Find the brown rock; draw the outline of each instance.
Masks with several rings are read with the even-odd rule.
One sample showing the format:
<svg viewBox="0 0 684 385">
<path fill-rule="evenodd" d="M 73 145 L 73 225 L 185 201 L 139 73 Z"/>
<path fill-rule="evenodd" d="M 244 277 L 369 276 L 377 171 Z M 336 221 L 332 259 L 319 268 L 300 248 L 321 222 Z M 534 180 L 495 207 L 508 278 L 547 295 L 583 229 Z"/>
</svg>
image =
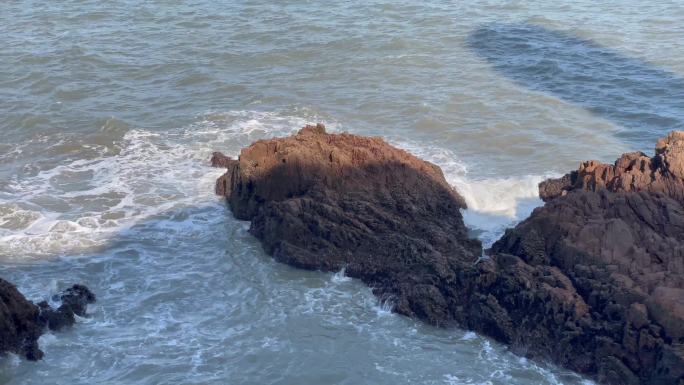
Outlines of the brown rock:
<svg viewBox="0 0 684 385">
<path fill-rule="evenodd" d="M 583 162 L 578 169 L 558 179 L 551 179 L 540 183 L 540 197 L 546 201 L 565 194 L 569 190 L 597 191 L 603 188 L 613 192 L 630 192 L 645 191 L 664 194 L 680 202 L 684 202 L 684 131 L 673 131 L 665 138 L 661 139 L 657 142 L 654 157 L 649 157 L 640 152 L 627 153 L 617 160 L 613 166 L 594 161 Z"/>
<path fill-rule="evenodd" d="M 463 263 L 473 264 L 481 255 L 481 242 L 468 238 L 460 210 L 466 206 L 463 198 L 447 183 L 438 167 L 391 146 L 380 138 L 370 138 L 347 134 L 326 134 L 324 125 L 305 126 L 296 136 L 259 141 L 242 150 L 238 161 L 219 161 L 229 170 L 217 183 L 217 192 L 225 195 L 235 216 L 240 219 L 252 220 L 250 232 L 261 240 L 266 251 L 278 260 L 300 268 L 335 271 L 346 268 L 346 275 L 360 279 L 374 287 L 374 293 L 383 299 L 391 299 L 397 312 L 423 319 L 434 324 L 446 324 L 454 321 L 456 305 L 460 300 L 452 288 Z"/>
<path fill-rule="evenodd" d="M 676 384 L 683 380 L 684 312 L 684 181 L 682 170 L 684 155 L 684 133 L 675 132 L 657 143 L 655 156 L 650 159 L 639 153 L 624 154 L 613 166 L 592 162 L 585 162 L 579 170 L 559 179 L 540 183 L 540 194 L 546 198 L 546 205 L 535 210 L 530 217 L 511 229 L 491 247 L 492 259 L 498 261 L 505 254 L 515 255 L 540 277 L 548 267 L 555 267 L 570 285 L 565 289 L 579 296 L 565 300 L 575 301 L 588 311 L 579 319 L 575 316 L 569 320 L 579 327 L 576 341 L 568 346 L 568 357 L 555 357 L 555 361 L 574 369 L 597 377 L 600 381 L 611 384 Z M 538 315 L 546 330 L 557 331 L 548 337 L 557 344 L 567 338 L 566 322 L 534 307 L 527 307 L 527 312 Z M 543 349 L 533 347 L 549 342 L 537 339 L 524 328 L 518 328 L 535 352 Z M 498 273 L 508 277 L 518 277 L 521 269 L 500 269 Z M 548 296 L 547 306 L 560 307 L 563 300 Z M 516 325 L 524 324 L 525 318 L 510 317 Z M 586 359 L 581 356 L 586 355 L 593 364 L 585 367 Z"/>
<path fill-rule="evenodd" d="M 659 143 L 653 159 L 638 153 L 626 154 L 612 166 L 591 162 L 560 179 L 540 184 L 540 193 L 548 202 L 494 244 L 489 257 L 482 260 L 480 242 L 468 238 L 460 211 L 466 203 L 446 182 L 439 168 L 388 145 L 382 139 L 343 134 L 327 134 L 322 125 L 304 127 L 296 136 L 257 142 L 242 151 L 238 161 L 216 154 L 213 162 L 228 170 L 217 182 L 217 193 L 225 196 L 236 218 L 251 220 L 251 231 L 275 259 L 300 268 L 335 271 L 345 267 L 347 274 L 371 285 L 375 294 L 394 303 L 394 311 L 438 325 L 456 324 L 486 334 L 533 358 L 548 359 L 608 384 L 676 384 L 684 381 L 681 299 L 684 286 L 684 190 L 683 181 L 684 134 L 674 133 Z"/>
</svg>

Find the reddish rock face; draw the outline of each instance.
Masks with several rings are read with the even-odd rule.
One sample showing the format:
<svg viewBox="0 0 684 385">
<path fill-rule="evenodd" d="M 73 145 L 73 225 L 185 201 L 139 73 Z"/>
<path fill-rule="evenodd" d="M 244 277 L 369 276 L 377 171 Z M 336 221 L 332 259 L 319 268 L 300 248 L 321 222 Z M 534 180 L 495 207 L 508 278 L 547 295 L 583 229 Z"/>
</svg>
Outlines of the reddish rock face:
<svg viewBox="0 0 684 385">
<path fill-rule="evenodd" d="M 568 174 L 561 178 L 548 180 L 540 184 L 540 197 L 546 201 L 565 194 L 571 190 L 597 191 L 603 188 L 613 192 L 631 192 L 646 191 L 654 193 L 661 193 L 681 202 L 684 201 L 684 132 L 676 131 L 657 141 L 654 157 L 649 157 L 640 152 L 636 152 L 624 154 L 612 166 L 595 161 L 583 162 L 578 170 Z"/>
<path fill-rule="evenodd" d="M 481 254 L 480 241 L 469 239 L 459 209 L 466 207 L 463 198 L 447 183 L 438 167 L 391 146 L 380 138 L 369 138 L 346 134 L 327 134 L 323 125 L 305 127 L 294 136 L 256 142 L 242 151 L 238 160 L 228 160 L 219 154 L 214 157 L 215 163 L 228 168 L 228 172 L 217 181 L 217 193 L 225 195 L 235 216 L 252 221 L 250 232 L 261 240 L 266 251 L 278 260 L 300 268 L 335 271 L 346 268 L 346 274 L 360 279 L 374 287 L 377 296 L 394 301 L 396 312 L 420 318 L 435 324 L 446 324 L 454 321 L 456 297 L 450 285 L 456 278 L 461 264 L 475 262 Z"/>
<path fill-rule="evenodd" d="M 514 335 L 525 340 L 527 346 L 536 345 L 534 352 L 544 350 L 560 364 L 580 372 L 596 375 L 601 382 L 612 384 L 677 384 L 684 379 L 684 312 L 684 209 L 680 203 L 666 196 L 644 192 L 614 193 L 600 189 L 598 192 L 572 191 L 547 203 L 533 212 L 530 217 L 506 233 L 492 248 L 492 260 L 497 263 L 497 280 L 515 288 L 509 290 L 507 311 L 519 326 Z M 572 296 L 556 298 L 549 296 L 538 302 L 525 300 L 530 295 L 539 297 L 539 293 L 526 289 L 519 272 L 501 264 L 500 258 L 513 258 L 532 272 L 532 282 L 542 280 L 547 270 L 554 269 L 565 283 L 561 288 Z M 568 308 L 587 309 L 583 312 L 564 310 Z M 563 310 L 546 313 L 547 308 Z M 497 282 L 492 290 L 499 290 Z M 500 300 L 505 296 L 495 294 Z"/>
</svg>

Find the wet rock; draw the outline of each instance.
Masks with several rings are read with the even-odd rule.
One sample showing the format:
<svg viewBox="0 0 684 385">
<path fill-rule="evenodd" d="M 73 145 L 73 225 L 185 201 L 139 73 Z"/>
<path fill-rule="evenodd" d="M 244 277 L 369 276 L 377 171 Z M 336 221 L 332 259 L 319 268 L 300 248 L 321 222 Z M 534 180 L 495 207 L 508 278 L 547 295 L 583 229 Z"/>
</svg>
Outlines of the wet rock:
<svg viewBox="0 0 684 385">
<path fill-rule="evenodd" d="M 63 291 L 60 295 L 56 295 L 53 299 L 61 302 L 61 305 L 56 309 L 51 308 L 47 302 L 43 301 L 38 304 L 40 311 L 40 320 L 42 324 L 46 326 L 51 330 L 60 330 L 66 327 L 72 326 L 75 322 L 75 315 L 86 317 L 87 304 L 94 303 L 96 299 L 94 294 L 86 287 L 82 285 L 77 284 Z"/>
<path fill-rule="evenodd" d="M 46 327 L 52 330 L 57 330 L 75 324 L 75 315 L 85 316 L 87 304 L 95 302 L 95 296 L 88 288 L 82 285 L 75 285 L 61 293 L 58 298 L 62 303 L 58 309 L 51 308 L 47 302 L 43 301 L 36 305 L 29 301 L 10 283 L 0 278 L 0 354 L 8 352 L 14 353 L 24 357 L 29 360 L 39 360 L 44 356 L 38 345 L 38 339 Z"/>
<path fill-rule="evenodd" d="M 324 125 L 306 126 L 295 136 L 259 141 L 242 150 L 238 161 L 217 155 L 215 163 L 229 169 L 217 182 L 217 193 L 225 195 L 235 217 L 251 221 L 250 232 L 260 239 L 266 251 L 278 260 L 300 268 L 335 272 L 345 267 L 347 276 L 359 278 L 374 288 L 374 293 L 382 299 L 390 299 L 395 305 L 395 311 L 441 325 L 454 322 L 460 300 L 454 291 L 453 285 L 463 265 L 472 264 L 482 255 L 480 241 L 468 238 L 460 210 L 465 207 L 464 199 L 447 183 L 438 167 L 391 146 L 380 138 L 370 138 L 347 134 L 327 134 Z"/>
<path fill-rule="evenodd" d="M 62 304 L 60 308 L 62 307 L 75 314 L 82 317 L 86 316 L 87 305 L 96 302 L 96 297 L 85 285 L 76 284 L 65 290 L 58 296 Z"/>
</svg>

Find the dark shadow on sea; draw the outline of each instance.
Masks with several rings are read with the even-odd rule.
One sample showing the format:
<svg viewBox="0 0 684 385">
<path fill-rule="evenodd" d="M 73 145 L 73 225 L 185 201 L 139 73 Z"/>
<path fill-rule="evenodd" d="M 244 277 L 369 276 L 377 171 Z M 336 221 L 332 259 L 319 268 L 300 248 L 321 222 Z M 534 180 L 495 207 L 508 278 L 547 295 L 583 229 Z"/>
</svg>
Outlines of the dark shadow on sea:
<svg viewBox="0 0 684 385">
<path fill-rule="evenodd" d="M 609 120 L 621 128 L 618 135 L 632 147 L 646 150 L 655 140 L 671 130 L 684 129 L 684 78 L 655 66 L 643 60 L 629 57 L 591 41 L 540 26 L 524 23 L 514 24 L 492 23 L 473 31 L 468 38 L 468 46 L 478 55 L 493 65 L 494 69 L 519 84 L 533 90 L 548 93 L 563 100 L 580 106 L 605 119 Z"/>
</svg>

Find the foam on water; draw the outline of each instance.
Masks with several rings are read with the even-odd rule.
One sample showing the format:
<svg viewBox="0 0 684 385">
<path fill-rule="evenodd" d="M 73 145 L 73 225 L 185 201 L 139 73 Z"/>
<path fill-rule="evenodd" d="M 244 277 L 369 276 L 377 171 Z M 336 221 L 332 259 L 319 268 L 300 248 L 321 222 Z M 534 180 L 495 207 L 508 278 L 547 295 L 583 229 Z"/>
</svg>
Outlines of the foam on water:
<svg viewBox="0 0 684 385">
<path fill-rule="evenodd" d="M 112 236 L 146 219 L 177 208 L 213 200 L 213 185 L 222 170 L 209 167 L 208 160 L 213 149 L 221 149 L 232 155 L 237 155 L 239 148 L 260 137 L 286 135 L 306 122 L 300 118 L 269 113 L 238 111 L 225 114 L 212 114 L 190 127 L 169 131 L 162 134 L 140 129 L 132 129 L 125 133 L 118 144 L 120 150 L 117 154 L 103 153 L 100 157 L 73 160 L 40 171 L 25 178 L 11 180 L 0 197 L 0 258 L 20 262 L 30 258 L 83 254 L 104 246 Z"/>
<path fill-rule="evenodd" d="M 538 175 L 525 175 L 516 177 L 498 178 L 481 178 L 451 150 L 443 148 L 436 144 L 427 146 L 416 143 L 399 140 L 395 141 L 390 138 L 391 143 L 406 150 L 419 157 L 440 166 L 446 179 L 458 192 L 465 199 L 468 209 L 464 211 L 464 220 L 467 226 L 488 246 L 500 237 L 506 228 L 529 216 L 532 210 L 544 203 L 539 199 L 538 190 L 538 183 L 556 174 Z"/>
</svg>

